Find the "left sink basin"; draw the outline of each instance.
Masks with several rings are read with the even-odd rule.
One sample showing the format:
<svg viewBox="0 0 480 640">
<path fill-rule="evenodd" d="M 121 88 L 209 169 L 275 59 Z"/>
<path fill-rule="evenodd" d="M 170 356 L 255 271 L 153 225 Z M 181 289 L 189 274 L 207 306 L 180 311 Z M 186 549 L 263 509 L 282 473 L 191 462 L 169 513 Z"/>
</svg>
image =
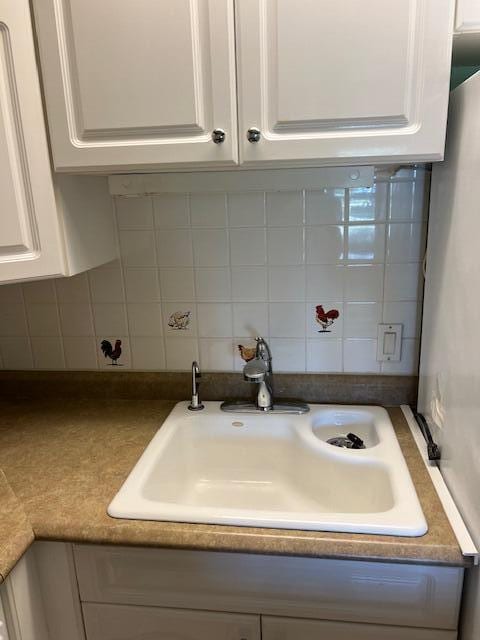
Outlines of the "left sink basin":
<svg viewBox="0 0 480 640">
<path fill-rule="evenodd" d="M 110 516 L 122 518 L 263 527 L 419 536 L 428 530 L 413 484 L 387 412 L 379 407 L 328 405 L 310 405 L 310 413 L 303 415 L 247 414 L 223 413 L 218 402 L 206 402 L 204 411 L 195 413 L 188 411 L 186 402 L 178 403 L 154 437 L 108 508 Z M 358 432 L 365 439 L 366 449 L 341 449 L 327 443 L 331 435 L 344 435 L 348 432 Z"/>
</svg>

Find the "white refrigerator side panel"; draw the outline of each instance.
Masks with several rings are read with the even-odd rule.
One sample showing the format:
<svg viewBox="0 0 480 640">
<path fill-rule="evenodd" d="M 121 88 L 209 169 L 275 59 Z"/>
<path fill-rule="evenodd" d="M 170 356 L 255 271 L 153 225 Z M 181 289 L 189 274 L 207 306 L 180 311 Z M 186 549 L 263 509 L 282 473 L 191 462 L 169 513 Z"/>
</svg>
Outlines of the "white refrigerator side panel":
<svg viewBox="0 0 480 640">
<path fill-rule="evenodd" d="M 480 179 L 480 75 L 478 72 L 451 94 L 445 162 L 434 166 L 432 182 L 420 373 L 419 408 L 435 431 L 442 448 L 441 471 L 476 544 L 480 545 L 480 512 L 479 508 L 480 462 L 480 203 L 477 191 Z M 472 632 L 464 636 L 464 640 L 478 638 L 480 633 L 480 603 L 478 582 L 480 578 L 477 568 L 472 576 L 468 599 L 471 605 L 463 610 Z"/>
</svg>

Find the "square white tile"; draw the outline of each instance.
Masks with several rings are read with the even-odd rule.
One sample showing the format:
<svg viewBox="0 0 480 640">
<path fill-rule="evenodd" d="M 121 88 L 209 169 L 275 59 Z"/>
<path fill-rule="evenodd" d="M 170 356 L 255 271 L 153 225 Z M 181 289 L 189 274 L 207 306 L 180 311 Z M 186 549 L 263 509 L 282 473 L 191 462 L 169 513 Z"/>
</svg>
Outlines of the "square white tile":
<svg viewBox="0 0 480 640">
<path fill-rule="evenodd" d="M 90 370 L 98 368 L 96 348 L 96 342 L 94 338 L 84 337 L 63 337 L 63 343 L 66 368 L 72 370 Z"/>
<path fill-rule="evenodd" d="M 46 304 L 50 303 L 55 305 L 56 301 L 56 296 L 54 280 L 46 279 L 48 280 L 42 280 L 22 283 L 24 298 L 26 304 L 36 304 L 34 303 Z"/>
<path fill-rule="evenodd" d="M 264 229 L 259 229 L 250 228 L 246 229 L 230 229 L 230 256 L 231 264 L 235 266 L 247 266 L 262 265 L 266 264 L 266 234 Z"/>
<path fill-rule="evenodd" d="M 350 265 L 345 268 L 345 299 L 349 301 L 381 301 L 383 297 L 383 290 L 384 268 L 382 263 L 377 265 Z"/>
<path fill-rule="evenodd" d="M 305 339 L 280 339 L 272 338 L 269 343 L 272 353 L 273 366 L 277 372 L 304 372 L 306 367 L 305 362 Z"/>
<path fill-rule="evenodd" d="M 232 305 L 228 303 L 199 303 L 197 306 L 198 322 L 198 331 L 200 337 L 231 337 L 233 328 Z"/>
<path fill-rule="evenodd" d="M 414 338 L 418 337 L 420 332 L 421 312 L 421 307 L 417 301 L 394 301 L 390 302 L 384 302 L 383 309 L 383 322 L 395 324 L 399 323 L 403 325 L 403 338 Z"/>
<path fill-rule="evenodd" d="M 423 260 L 425 249 L 426 227 L 425 223 L 393 223 L 388 225 L 387 256 L 387 261 L 393 263 L 397 263 L 419 261 Z"/>
<path fill-rule="evenodd" d="M 123 336 L 127 335 L 127 328 L 126 309 L 124 304 L 116 303 L 98 303 L 93 305 L 94 323 L 96 336 L 102 338 L 109 336 Z"/>
<path fill-rule="evenodd" d="M 2 337 L 0 340 L 0 349 L 2 356 L 4 370 L 27 370 L 33 368 L 33 359 L 30 341 L 28 337 Z"/>
<path fill-rule="evenodd" d="M 220 267 L 218 268 L 197 268 L 195 271 L 195 282 L 196 300 L 199 302 L 222 302 L 231 300 L 231 280 L 230 269 L 227 267 Z"/>
<path fill-rule="evenodd" d="M 60 330 L 58 308 L 56 304 L 39 304 L 35 303 L 26 306 L 27 314 L 27 318 L 30 336 L 43 337 L 51 337 L 60 336 Z"/>
<path fill-rule="evenodd" d="M 290 302 L 286 303 L 269 303 L 269 333 L 271 337 L 305 337 L 305 303 Z"/>
<path fill-rule="evenodd" d="M 347 373 L 378 373 L 380 370 L 380 363 L 376 361 L 377 341 L 372 339 L 359 339 L 353 338 L 344 340 L 343 348 L 344 356 L 344 371 Z"/>
<path fill-rule="evenodd" d="M 190 227 L 189 204 L 187 194 L 166 193 L 154 197 L 153 202 L 155 226 L 162 229 L 185 228 Z"/>
<path fill-rule="evenodd" d="M 302 191 L 280 191 L 276 192 L 266 192 L 266 208 L 267 224 L 270 226 L 284 227 L 293 226 L 301 226 L 304 222 L 304 199 Z"/>
<path fill-rule="evenodd" d="M 334 373 L 341 372 L 343 368 L 343 357 L 342 340 L 334 339 L 325 341 L 319 340 L 307 340 L 306 347 L 306 370 L 309 372 L 324 373 Z"/>
<path fill-rule="evenodd" d="M 197 267 L 220 266 L 228 266 L 229 260 L 228 231 L 224 229 L 193 229 L 193 236 L 194 263 Z"/>
<path fill-rule="evenodd" d="M 298 265 L 303 264 L 305 260 L 304 239 L 304 231 L 303 227 L 293 227 L 291 228 L 270 228 L 268 231 L 267 243 L 268 249 L 268 263 L 271 265 Z"/>
<path fill-rule="evenodd" d="M 400 361 L 394 362 L 382 362 L 382 372 L 388 374 L 416 375 L 418 371 L 419 345 L 419 341 L 415 339 L 403 339 L 401 349 L 401 357 Z"/>
<path fill-rule="evenodd" d="M 7 305 L 13 304 L 24 305 L 24 298 L 23 293 L 22 284 L 18 283 L 19 284 L 4 284 L 0 286 L 0 309 Z"/>
<path fill-rule="evenodd" d="M 131 229 L 149 229 L 153 228 L 153 213 L 152 200 L 150 196 L 136 197 L 129 197 L 123 196 L 114 198 L 117 221 L 118 228 L 122 230 Z"/>
<path fill-rule="evenodd" d="M 349 189 L 349 205 L 348 220 L 350 223 L 369 222 L 378 222 L 386 220 L 387 202 L 387 197 L 388 183 L 378 182 L 371 187 L 367 187 L 353 188 Z"/>
<path fill-rule="evenodd" d="M 348 227 L 346 242 L 347 246 L 346 251 L 346 257 L 349 262 L 384 262 L 385 256 L 385 225 L 379 224 L 377 225 L 354 225 Z"/>
<path fill-rule="evenodd" d="M 134 336 L 130 339 L 130 344 L 132 360 L 132 368 L 139 370 L 161 370 L 165 369 L 166 360 L 163 339 L 159 338 Z"/>
<path fill-rule="evenodd" d="M 344 318 L 344 306 L 342 301 L 334 301 L 322 300 L 318 302 L 306 302 L 306 334 L 308 338 L 315 338 L 323 340 L 333 338 L 341 338 L 343 334 Z M 318 317 L 317 308 L 320 304 L 323 308 L 323 312 L 325 316 Z M 338 317 L 333 317 L 334 314 L 328 312 L 334 312 L 338 312 Z"/>
<path fill-rule="evenodd" d="M 350 302 L 345 305 L 344 328 L 344 336 L 348 338 L 376 338 L 378 331 L 378 325 L 382 320 L 382 304 L 375 302 Z"/>
<path fill-rule="evenodd" d="M 155 242 L 153 230 L 124 230 L 119 232 L 121 258 L 124 266 L 134 266 L 145 267 L 156 265 L 155 247 Z"/>
<path fill-rule="evenodd" d="M 343 260 L 344 256 L 344 226 L 325 225 L 325 226 L 306 227 L 305 231 L 306 237 L 306 260 L 307 264 L 331 264 Z"/>
<path fill-rule="evenodd" d="M 82 304 L 73 303 L 69 304 L 63 304 L 59 305 L 61 332 L 63 336 L 73 337 L 88 336 L 94 336 L 94 330 L 92 310 L 89 304 Z"/>
<path fill-rule="evenodd" d="M 385 269 L 385 283 L 384 300 L 389 301 L 416 300 L 420 298 L 423 285 L 423 279 L 420 263 L 406 263 L 404 264 L 386 264 Z"/>
<path fill-rule="evenodd" d="M 88 272 L 89 277 L 91 294 L 93 302 L 124 302 L 124 295 L 122 275 L 120 269 L 95 269 Z"/>
<path fill-rule="evenodd" d="M 88 274 L 92 271 L 81 273 L 71 277 L 59 278 L 55 280 L 55 284 L 58 302 L 62 304 L 73 303 L 85 303 L 90 302 L 90 294 L 88 278 Z"/>
<path fill-rule="evenodd" d="M 202 370 L 207 371 L 232 371 L 234 366 L 233 364 L 234 356 L 232 338 L 224 339 L 219 338 L 215 339 L 209 339 L 203 338 L 199 340 L 200 362 Z"/>
<path fill-rule="evenodd" d="M 192 227 L 221 228 L 226 226 L 227 217 L 226 212 L 226 193 L 192 193 L 190 197 L 190 207 L 191 223 Z"/>
<path fill-rule="evenodd" d="M 335 188 L 326 188 L 317 190 L 306 191 L 305 195 L 306 225 L 336 224 L 335 223 L 344 221 L 345 202 L 345 189 Z"/>
<path fill-rule="evenodd" d="M 235 301 L 241 301 L 258 302 L 267 300 L 267 269 L 263 266 L 256 267 L 242 266 L 231 268 L 232 288 L 232 299 Z"/>
<path fill-rule="evenodd" d="M 265 194 L 262 192 L 244 192 L 240 193 L 229 193 L 227 197 L 229 226 L 233 228 L 238 227 L 261 227 L 265 226 Z"/>
<path fill-rule="evenodd" d="M 162 327 L 162 317 L 160 304 L 156 303 L 129 303 L 127 306 L 127 312 L 129 331 L 130 336 L 160 336 L 163 334 Z"/>
<path fill-rule="evenodd" d="M 343 299 L 344 293 L 345 267 L 341 265 L 308 265 L 306 268 L 306 296 L 308 300 L 322 299 L 326 300 Z"/>
<path fill-rule="evenodd" d="M 180 340 L 169 337 L 165 337 L 166 355 L 166 368 L 169 370 L 182 370 L 187 371 L 191 370 L 192 361 L 199 360 L 199 353 L 197 340 L 193 338 L 183 338 Z"/>
<path fill-rule="evenodd" d="M 159 267 L 187 267 L 193 265 L 192 232 L 188 229 L 183 229 L 161 230 L 156 231 L 157 255 L 157 259 Z"/>
<path fill-rule="evenodd" d="M 192 268 L 161 268 L 159 272 L 160 276 L 161 292 L 161 299 L 167 301 L 183 301 L 188 300 L 193 301 L 195 297 L 194 280 L 194 272 Z"/>
<path fill-rule="evenodd" d="M 65 368 L 65 363 L 63 351 L 63 346 L 61 338 L 57 337 L 35 337 L 31 339 L 34 367 L 35 369 L 52 370 L 60 370 Z"/>
<path fill-rule="evenodd" d="M 305 301 L 306 283 L 305 267 L 301 266 L 290 266 L 286 267 L 269 267 L 269 301 Z"/>
<path fill-rule="evenodd" d="M 126 268 L 124 274 L 126 302 L 154 302 L 160 300 L 160 290 L 158 272 L 156 268 Z"/>
<path fill-rule="evenodd" d="M 233 335 L 250 336 L 253 338 L 257 336 L 264 336 L 268 335 L 268 305 L 265 303 L 233 303 Z"/>
<path fill-rule="evenodd" d="M 28 331 L 26 319 L 26 312 L 23 302 L 2 305 L 0 309 L 0 336 L 18 337 L 28 335 Z"/>
<path fill-rule="evenodd" d="M 404 182 L 395 182 L 390 185 L 390 201 L 389 218 L 394 221 L 414 221 L 419 222 L 426 219 L 428 215 L 428 194 L 423 177 L 416 180 Z"/>
</svg>

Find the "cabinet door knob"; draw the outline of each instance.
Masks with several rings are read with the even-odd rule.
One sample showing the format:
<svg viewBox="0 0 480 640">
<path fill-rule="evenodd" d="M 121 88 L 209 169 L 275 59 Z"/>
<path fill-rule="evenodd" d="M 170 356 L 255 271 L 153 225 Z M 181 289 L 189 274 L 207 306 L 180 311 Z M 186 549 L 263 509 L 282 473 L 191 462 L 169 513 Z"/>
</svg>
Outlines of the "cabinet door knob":
<svg viewBox="0 0 480 640">
<path fill-rule="evenodd" d="M 219 128 L 217 128 L 212 131 L 212 139 L 215 144 L 220 144 L 224 142 L 226 137 L 226 134 L 224 130 Z"/>
<path fill-rule="evenodd" d="M 247 140 L 251 143 L 258 143 L 261 137 L 261 133 L 260 130 L 256 127 L 252 127 L 248 129 L 247 134 Z"/>
</svg>

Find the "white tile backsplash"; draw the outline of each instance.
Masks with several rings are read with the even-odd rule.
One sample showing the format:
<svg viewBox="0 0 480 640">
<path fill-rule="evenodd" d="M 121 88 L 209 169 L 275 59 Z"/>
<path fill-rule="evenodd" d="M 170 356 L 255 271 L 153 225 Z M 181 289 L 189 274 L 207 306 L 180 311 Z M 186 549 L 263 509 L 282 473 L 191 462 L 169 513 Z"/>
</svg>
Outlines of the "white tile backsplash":
<svg viewBox="0 0 480 640">
<path fill-rule="evenodd" d="M 372 187 L 311 189 L 198 193 L 166 193 L 153 196 L 115 197 L 115 205 L 121 259 L 72 278 L 0 286 L 0 367 L 7 369 L 92 369 L 187 370 L 198 357 L 203 370 L 241 370 L 243 364 L 236 345 L 252 346 L 255 335 L 264 335 L 271 344 L 275 371 L 415 373 L 417 366 L 423 280 L 421 271 L 426 231 L 428 175 L 422 168 L 379 178 Z M 379 321 L 403 324 L 402 358 L 399 363 L 376 362 L 376 335 Z M 122 354 L 116 365 L 100 351 L 100 342 L 122 340 Z M 335 309 L 339 315 L 324 330 L 316 318 L 319 304 L 326 314 Z"/>
</svg>

